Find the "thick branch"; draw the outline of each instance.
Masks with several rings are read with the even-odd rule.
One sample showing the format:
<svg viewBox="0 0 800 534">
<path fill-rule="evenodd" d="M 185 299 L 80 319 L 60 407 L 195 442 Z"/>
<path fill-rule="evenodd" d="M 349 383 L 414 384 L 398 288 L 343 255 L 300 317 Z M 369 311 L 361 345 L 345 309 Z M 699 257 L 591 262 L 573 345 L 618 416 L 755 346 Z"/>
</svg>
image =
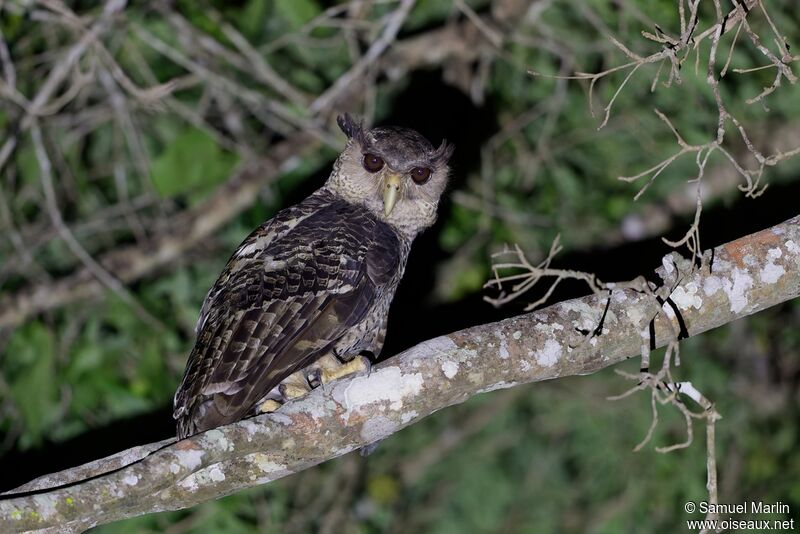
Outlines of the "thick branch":
<svg viewBox="0 0 800 534">
<path fill-rule="evenodd" d="M 693 273 L 691 263 L 672 253 L 657 271 L 664 283 L 655 293 L 667 302 L 662 310 L 655 296 L 627 289 L 614 290 L 609 297 L 595 294 L 492 324 L 485 324 L 426 341 L 377 366 L 369 376 L 350 377 L 319 388 L 300 400 L 288 403 L 277 412 L 216 429 L 158 449 L 161 443 L 130 450 L 91 464 L 43 477 L 14 491 L 39 491 L 21 496 L 6 495 L 0 502 L 0 532 L 41 529 L 52 532 L 79 531 L 99 524 L 157 511 L 180 509 L 292 474 L 386 437 L 445 407 L 460 403 L 476 394 L 530 382 L 591 373 L 642 353 L 642 347 L 662 346 L 674 339 L 682 323 L 689 335 L 695 335 L 800 295 L 800 215 L 777 226 L 718 247 L 704 256 L 709 266 Z M 128 464 L 116 471 L 65 487 L 53 487 Z"/>
</svg>

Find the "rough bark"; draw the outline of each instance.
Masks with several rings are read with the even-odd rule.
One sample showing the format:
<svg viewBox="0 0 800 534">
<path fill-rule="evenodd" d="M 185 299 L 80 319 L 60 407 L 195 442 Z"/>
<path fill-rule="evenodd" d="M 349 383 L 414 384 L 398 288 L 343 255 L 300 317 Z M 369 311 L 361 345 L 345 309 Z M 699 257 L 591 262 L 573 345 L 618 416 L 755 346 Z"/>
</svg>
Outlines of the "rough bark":
<svg viewBox="0 0 800 534">
<path fill-rule="evenodd" d="M 441 336 L 418 345 L 378 365 L 369 376 L 350 377 L 325 386 L 273 413 L 215 429 L 176 443 L 163 442 L 131 450 L 72 470 L 43 477 L 14 491 L 35 491 L 31 494 L 3 496 L 0 502 L 0 532 L 40 529 L 47 532 L 79 531 L 100 524 L 156 511 L 180 509 L 295 473 L 390 435 L 440 409 L 462 402 L 476 394 L 524 383 L 591 373 L 642 353 L 642 346 L 663 346 L 680 333 L 695 335 L 800 295 L 800 215 L 774 227 L 720 246 L 705 255 L 709 267 L 693 271 L 691 263 L 672 253 L 656 271 L 664 283 L 655 293 L 665 302 L 663 309 L 654 296 L 628 289 L 613 290 L 609 296 L 596 294 L 556 304 L 535 312 Z M 79 480 L 68 487 L 53 486 Z"/>
</svg>

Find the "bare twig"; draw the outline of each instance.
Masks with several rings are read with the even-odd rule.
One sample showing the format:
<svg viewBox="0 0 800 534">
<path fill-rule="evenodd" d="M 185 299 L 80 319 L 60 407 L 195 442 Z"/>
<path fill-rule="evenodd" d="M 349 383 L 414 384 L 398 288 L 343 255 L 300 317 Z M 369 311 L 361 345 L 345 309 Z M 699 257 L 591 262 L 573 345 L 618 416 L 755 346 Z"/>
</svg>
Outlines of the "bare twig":
<svg viewBox="0 0 800 534">
<path fill-rule="evenodd" d="M 171 229 L 153 238 L 140 246 L 125 246 L 102 255 L 96 262 L 122 283 L 138 279 L 157 267 L 178 259 L 184 251 L 213 232 L 252 203 L 265 179 L 278 173 L 287 171 L 298 163 L 296 155 L 317 147 L 302 134 L 274 146 L 271 157 L 243 165 L 226 184 L 222 186 L 207 200 L 175 217 L 170 223 Z M 65 277 L 52 284 L 34 286 L 0 299 L 0 326 L 14 326 L 32 314 L 59 307 L 63 304 L 102 293 L 103 286 L 88 269 Z"/>
<path fill-rule="evenodd" d="M 191 74 L 171 81 L 172 92 L 162 97 L 166 108 L 209 134 L 220 146 L 239 153 L 245 163 L 203 203 L 144 226 L 148 239 L 135 246 L 126 245 L 97 255 L 97 262 L 122 283 L 127 283 L 142 278 L 158 267 L 174 263 L 190 248 L 215 231 L 257 200 L 259 191 L 277 174 L 288 171 L 300 162 L 303 156 L 319 150 L 321 143 L 303 133 L 294 134 L 279 144 L 264 148 L 263 140 L 241 139 L 232 138 L 229 133 L 212 127 L 202 112 L 202 106 L 189 106 L 174 97 L 174 91 L 198 86 L 203 80 Z M 391 79 L 417 68 L 457 61 L 472 62 L 488 45 L 469 20 L 426 32 L 395 43 L 377 63 L 377 67 Z M 0 328 L 18 325 L 32 315 L 80 300 L 102 295 L 104 286 L 85 269 L 49 282 L 40 275 L 41 284 L 28 286 L 0 298 Z M 123 133 L 140 177 L 146 177 L 148 154 L 139 148 L 136 132 L 142 123 L 124 114 L 134 114 L 142 102 L 127 100 L 124 108 L 111 105 L 85 109 L 73 116 L 61 114 L 48 119 L 67 131 L 64 144 L 78 143 L 87 133 L 115 120 L 124 125 Z M 44 224 L 19 229 L 28 251 L 38 248 L 57 235 Z M 139 69 L 139 75 L 155 88 L 159 82 L 134 46 L 126 46 L 125 51 Z M 101 224 L 99 219 L 70 225 L 76 233 L 81 228 L 93 232 L 115 226 Z M 4 272 L 12 268 L 19 271 L 27 253 L 4 263 Z M 112 68 L 100 48 L 95 47 L 100 57 L 99 77 Z M 359 102 L 358 85 L 346 89 L 342 95 Z M 101 85 L 103 99 L 114 93 L 113 86 Z M 157 198 L 138 204 L 140 210 Z M 97 212 L 98 218 L 111 215 Z M 113 176 L 114 168 L 109 168 L 107 173 Z"/>
<path fill-rule="evenodd" d="M 380 37 L 374 41 L 362 58 L 344 74 L 338 78 L 332 86 L 310 104 L 310 111 L 314 114 L 318 114 L 331 108 L 338 100 L 343 93 L 360 78 L 370 65 L 374 63 L 391 45 L 395 40 L 400 28 L 417 0 L 401 0 L 400 4 L 389 18 Z"/>
<path fill-rule="evenodd" d="M 123 285 L 90 255 L 74 236 L 64 222 L 57 204 L 52 175 L 52 165 L 45 149 L 38 123 L 34 120 L 31 125 L 31 135 L 40 169 L 40 176 L 48 210 L 52 223 L 67 245 L 72 253 L 76 255 L 95 279 L 118 295 L 123 301 L 132 306 L 139 315 L 152 325 L 161 329 L 161 323 L 145 310 Z"/>
<path fill-rule="evenodd" d="M 715 138 L 705 143 L 692 145 L 685 142 L 666 116 L 656 109 L 658 115 L 676 137 L 679 147 L 679 151 L 644 171 L 632 176 L 620 176 L 620 180 L 633 181 L 649 175 L 649 180 L 634 197 L 638 200 L 659 175 L 684 154 L 696 152 L 698 175 L 689 181 L 697 182 L 697 200 L 694 222 L 681 240 L 666 242 L 675 247 L 686 245 L 694 256 L 698 256 L 700 251 L 699 221 L 702 210 L 701 183 L 706 164 L 713 153 L 720 152 L 745 181 L 739 188 L 749 197 L 754 198 L 761 195 L 767 187 L 760 185 L 764 169 L 799 153 L 799 148 L 766 156 L 753 143 L 740 121 L 729 112 L 723 101 L 719 87 L 719 79 L 727 71 L 739 33 L 743 29 L 751 42 L 770 62 L 769 66 L 776 69 L 775 81 L 755 97 L 748 99 L 747 103 L 759 102 L 777 89 L 784 78 L 794 85 L 797 79 L 788 64 L 798 59 L 788 54 L 788 47 L 770 18 L 765 5 L 757 0 L 735 1 L 731 11 L 724 14 L 719 0 L 713 2 L 716 12 L 716 23 L 696 36 L 695 31 L 699 23 L 699 0 L 678 1 L 680 35 L 673 38 L 656 25 L 656 33 L 642 32 L 644 37 L 662 46 L 660 51 L 644 57 L 633 52 L 618 40 L 605 28 L 600 28 L 614 46 L 632 61 L 595 73 L 577 73 L 572 76 L 551 76 L 560 79 L 576 79 L 589 80 L 589 105 L 594 115 L 593 95 L 595 83 L 615 72 L 628 71 L 604 109 L 604 113 L 599 128 L 603 128 L 608 122 L 612 108 L 617 98 L 634 73 L 643 65 L 658 63 L 659 67 L 650 88 L 655 89 L 665 62 L 669 61 L 670 68 L 667 86 L 680 79 L 679 68 L 692 50 L 696 50 L 699 63 L 700 45 L 703 41 L 710 41 L 707 63 L 707 82 L 712 90 L 718 110 L 718 122 Z M 761 8 L 780 48 L 780 58 L 763 45 L 757 33 L 752 30 L 746 17 L 757 5 Z M 725 125 L 733 124 L 750 155 L 757 161 L 757 168 L 750 169 L 725 146 Z M 719 76 L 716 71 L 717 51 L 721 37 L 735 28 L 736 32 L 725 64 Z M 540 73 L 530 72 L 534 76 Z"/>
<path fill-rule="evenodd" d="M 63 57 L 50 72 L 40 87 L 37 93 L 26 110 L 26 114 L 21 122 L 19 130 L 24 131 L 30 127 L 32 122 L 48 102 L 79 59 L 100 34 L 104 33 L 108 28 L 114 15 L 122 11 L 125 7 L 127 0 L 108 0 L 105 4 L 101 15 L 98 20 L 86 34 L 65 53 Z M 0 171 L 4 168 L 5 164 L 17 145 L 18 139 L 16 134 L 8 137 L 0 150 Z"/>
</svg>

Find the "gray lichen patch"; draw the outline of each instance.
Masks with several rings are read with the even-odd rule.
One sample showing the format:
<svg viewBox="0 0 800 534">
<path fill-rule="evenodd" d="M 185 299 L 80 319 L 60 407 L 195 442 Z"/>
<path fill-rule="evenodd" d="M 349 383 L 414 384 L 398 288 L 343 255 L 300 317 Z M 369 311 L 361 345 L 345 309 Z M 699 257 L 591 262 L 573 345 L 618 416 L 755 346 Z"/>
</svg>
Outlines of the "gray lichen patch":
<svg viewBox="0 0 800 534">
<path fill-rule="evenodd" d="M 275 461 L 273 455 L 260 452 L 246 455 L 243 459 L 250 464 L 249 473 L 248 479 L 255 484 L 263 484 L 293 474 L 286 465 Z"/>
<path fill-rule="evenodd" d="M 784 255 L 781 249 L 776 247 L 769 250 L 767 256 L 768 259 L 766 265 L 764 265 L 760 272 L 760 280 L 764 283 L 771 284 L 775 283 L 786 273 L 786 269 L 778 263 L 775 263 Z"/>
<path fill-rule="evenodd" d="M 234 448 L 234 443 L 226 437 L 222 431 L 217 429 L 213 429 L 205 432 L 204 437 L 209 448 L 221 451 L 232 451 Z"/>
<path fill-rule="evenodd" d="M 551 322 L 545 323 L 541 322 L 534 325 L 534 330 L 543 334 L 547 336 L 553 336 L 558 334 L 556 333 L 563 331 L 564 329 L 563 325 L 557 322 Z"/>
<path fill-rule="evenodd" d="M 683 286 L 679 286 L 671 293 L 670 297 L 672 300 L 680 309 L 685 310 L 690 308 L 701 309 L 703 302 L 702 293 L 697 283 L 693 282 L 689 282 Z"/>
<path fill-rule="evenodd" d="M 191 471 L 195 469 L 201 465 L 205 451 L 197 449 L 183 448 L 175 448 L 172 452 L 179 464 L 188 470 Z"/>
<path fill-rule="evenodd" d="M 401 422 L 402 424 L 406 424 L 410 422 L 412 420 L 419 416 L 419 415 L 416 410 L 410 410 L 412 411 L 405 412 L 401 414 Z"/>
<path fill-rule="evenodd" d="M 602 314 L 603 310 L 581 299 L 574 300 L 561 303 L 559 305 L 572 320 L 572 325 L 575 329 L 582 330 L 593 330 L 597 325 Z"/>
<path fill-rule="evenodd" d="M 368 376 L 356 377 L 349 381 L 336 386 L 332 393 L 333 399 L 345 409 L 344 420 L 348 421 L 351 415 L 369 407 L 374 404 L 381 404 L 384 409 L 401 410 L 405 401 L 416 396 L 421 392 L 424 382 L 423 375 L 419 373 L 404 373 L 399 366 L 389 366 L 374 371 Z"/>
<path fill-rule="evenodd" d="M 258 452 L 246 455 L 245 459 L 254 465 L 263 475 L 271 475 L 276 478 L 290 473 L 286 465 L 275 461 L 273 455 Z"/>
<path fill-rule="evenodd" d="M 425 341 L 407 350 L 404 354 L 404 358 L 410 360 L 418 358 L 429 358 L 441 355 L 448 355 L 452 352 L 460 349 L 453 340 L 447 336 L 440 336 L 435 338 Z"/>
<path fill-rule="evenodd" d="M 53 496 L 44 494 L 46 495 L 34 495 L 33 500 L 36 505 L 38 519 L 46 520 L 58 513 L 57 507 L 58 503 L 58 499 Z"/>
<path fill-rule="evenodd" d="M 722 287 L 728 298 L 731 312 L 738 313 L 745 310 L 749 304 L 747 292 L 753 287 L 753 278 L 744 270 L 738 268 L 734 268 L 730 277 L 722 280 Z"/>
<path fill-rule="evenodd" d="M 365 442 L 370 443 L 380 440 L 390 435 L 398 430 L 398 424 L 392 420 L 382 415 L 379 415 L 368 419 L 362 424 L 360 435 Z"/>
<path fill-rule="evenodd" d="M 457 363 L 451 360 L 447 360 L 441 364 L 441 368 L 446 378 L 451 379 L 455 377 L 458 372 L 459 367 Z"/>
<path fill-rule="evenodd" d="M 499 342 L 499 347 L 498 354 L 501 359 L 509 359 L 510 355 L 507 342 L 505 338 L 501 338 Z"/>
<path fill-rule="evenodd" d="M 562 348 L 560 343 L 553 339 L 549 339 L 545 341 L 544 345 L 541 349 L 533 351 L 532 355 L 536 362 L 541 367 L 551 367 L 558 362 L 562 355 Z"/>
<path fill-rule="evenodd" d="M 336 404 L 331 400 L 320 394 L 315 391 L 305 397 L 303 403 L 288 403 L 281 408 L 281 413 L 285 416 L 289 416 L 290 420 L 292 415 L 300 414 L 309 416 L 316 420 L 324 417 L 336 409 Z"/>
<path fill-rule="evenodd" d="M 224 481 L 226 477 L 221 465 L 217 463 L 202 469 L 190 475 L 178 483 L 178 486 L 191 492 L 197 491 L 200 488 L 206 487 L 215 483 Z"/>
<path fill-rule="evenodd" d="M 703 291 L 705 295 L 709 297 L 714 295 L 718 291 L 722 288 L 722 280 L 716 276 L 710 275 L 703 280 Z"/>
</svg>

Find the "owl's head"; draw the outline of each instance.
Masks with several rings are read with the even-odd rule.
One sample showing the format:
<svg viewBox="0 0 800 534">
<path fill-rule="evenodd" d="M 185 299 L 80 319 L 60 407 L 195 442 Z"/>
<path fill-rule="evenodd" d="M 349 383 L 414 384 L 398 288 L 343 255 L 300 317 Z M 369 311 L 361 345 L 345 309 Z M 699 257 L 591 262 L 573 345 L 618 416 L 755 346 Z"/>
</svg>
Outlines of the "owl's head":
<svg viewBox="0 0 800 534">
<path fill-rule="evenodd" d="M 391 126 L 366 129 L 347 114 L 338 117 L 337 123 L 348 138 L 347 146 L 338 159 L 325 187 L 351 202 L 362 204 L 375 213 L 380 218 L 410 237 L 435 223 L 438 202 L 446 187 L 448 175 L 448 161 L 452 154 L 454 147 L 445 141 L 436 149 L 429 141 L 412 129 Z"/>
</svg>

